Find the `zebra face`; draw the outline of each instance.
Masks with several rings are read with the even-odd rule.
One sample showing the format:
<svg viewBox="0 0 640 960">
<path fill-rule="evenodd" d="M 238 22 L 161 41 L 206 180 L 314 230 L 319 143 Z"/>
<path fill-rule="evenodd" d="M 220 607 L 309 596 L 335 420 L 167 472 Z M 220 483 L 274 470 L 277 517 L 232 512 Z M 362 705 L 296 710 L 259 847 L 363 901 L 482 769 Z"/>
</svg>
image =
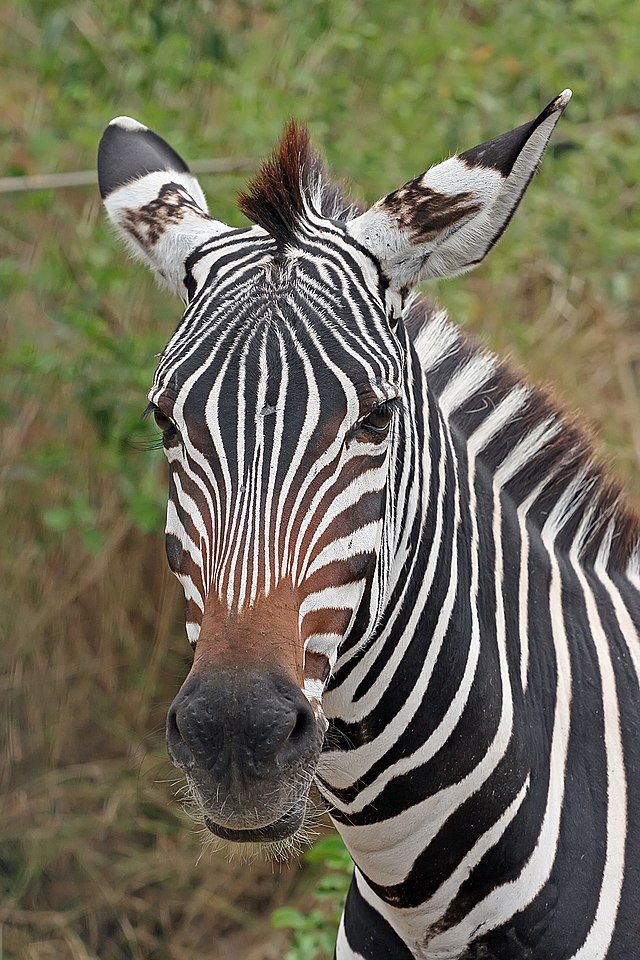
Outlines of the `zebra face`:
<svg viewBox="0 0 640 960">
<path fill-rule="evenodd" d="M 185 590 L 188 634 L 194 649 L 193 667 L 167 715 L 169 754 L 186 775 L 207 827 L 221 838 L 242 841 L 278 841 L 299 831 L 327 725 L 320 702 L 333 667 L 371 637 L 400 564 L 391 478 L 400 473 L 405 438 L 412 429 L 412 363 L 401 317 L 405 296 L 419 280 L 462 273 L 480 261 L 500 236 L 521 198 L 570 95 L 566 90 L 530 123 L 435 166 L 362 212 L 330 181 L 304 130 L 290 123 L 279 148 L 241 198 L 241 208 L 257 226 L 235 230 L 210 217 L 200 186 L 176 152 L 152 131 L 129 118 L 116 118 L 104 133 L 98 153 L 99 183 L 109 216 L 133 252 L 188 304 L 183 320 L 164 351 L 149 396 L 170 466 L 166 556 Z"/>
<path fill-rule="evenodd" d="M 389 454 L 395 437 L 404 356 L 389 326 L 376 266 L 333 228 L 322 235 L 319 227 L 313 244 L 279 264 L 275 248 L 251 231 L 221 237 L 201 250 L 191 269 L 203 278 L 179 328 L 162 357 L 149 398 L 160 428 L 171 470 L 166 532 L 168 562 L 185 589 L 188 634 L 195 648 L 194 665 L 169 714 L 168 743 L 173 762 L 186 771 L 210 830 L 226 839 L 278 839 L 299 827 L 326 728 L 321 706 L 322 688 L 357 617 L 363 634 L 375 619 L 380 593 L 375 575 L 385 514 Z M 358 322 L 354 321 L 354 297 L 359 296 Z"/>
</svg>

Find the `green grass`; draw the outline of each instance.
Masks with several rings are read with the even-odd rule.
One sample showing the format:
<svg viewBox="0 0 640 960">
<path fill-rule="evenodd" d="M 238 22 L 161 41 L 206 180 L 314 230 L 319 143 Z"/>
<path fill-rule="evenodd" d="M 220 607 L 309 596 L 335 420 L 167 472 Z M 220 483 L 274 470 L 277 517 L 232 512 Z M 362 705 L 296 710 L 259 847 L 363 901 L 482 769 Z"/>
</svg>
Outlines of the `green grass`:
<svg viewBox="0 0 640 960">
<path fill-rule="evenodd" d="M 162 542 L 165 470 L 159 453 L 141 451 L 152 429 L 139 419 L 158 353 L 178 320 L 180 306 L 128 261 L 104 222 L 96 189 L 86 188 L 0 196 L 0 389 L 2 545 L 2 713 L 0 920 L 4 957 L 31 960 L 98 957 L 102 960 L 281 957 L 284 950 L 325 949 L 299 943 L 301 935 L 332 936 L 334 901 L 312 902 L 320 868 L 311 864 L 279 874 L 199 856 L 200 841 L 171 798 L 172 771 L 162 745 L 164 714 L 189 665 L 178 587 L 166 573 Z M 630 0 L 463 2 L 308 0 L 158 2 L 8 0 L 0 12 L 0 176 L 93 168 L 100 131 L 118 113 L 134 115 L 166 136 L 187 158 L 264 156 L 290 115 L 307 122 L 338 176 L 349 179 L 355 194 L 370 202 L 445 156 L 524 122 L 566 85 L 575 94 L 541 172 L 500 245 L 477 273 L 432 289 L 458 320 L 559 389 L 601 431 L 603 451 L 637 498 L 640 460 L 638 281 L 640 214 L 639 58 L 640 6 Z M 234 225 L 242 222 L 234 203 L 244 175 L 203 176 L 214 214 Z M 270 926 L 272 909 L 287 906 L 301 914 L 293 934 Z"/>
</svg>

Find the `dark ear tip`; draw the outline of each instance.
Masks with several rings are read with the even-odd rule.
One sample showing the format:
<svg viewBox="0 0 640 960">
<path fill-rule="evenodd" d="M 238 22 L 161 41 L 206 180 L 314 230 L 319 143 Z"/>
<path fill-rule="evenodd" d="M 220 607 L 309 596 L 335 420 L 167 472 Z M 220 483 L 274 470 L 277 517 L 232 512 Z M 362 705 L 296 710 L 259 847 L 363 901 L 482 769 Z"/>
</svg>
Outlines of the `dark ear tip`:
<svg viewBox="0 0 640 960">
<path fill-rule="evenodd" d="M 113 119 L 105 129 L 99 144 L 97 161 L 99 189 L 103 200 L 116 189 L 149 173 L 161 171 L 189 172 L 189 168 L 182 158 L 160 137 L 147 127 L 131 117 L 121 116 Z"/>
<path fill-rule="evenodd" d="M 112 171 L 114 163 L 121 152 L 121 145 L 117 142 L 128 133 L 134 132 L 136 133 L 145 132 L 149 129 L 131 117 L 120 116 L 111 120 L 105 129 L 99 142 L 97 160 L 99 188 L 102 200 L 115 188 Z"/>
</svg>

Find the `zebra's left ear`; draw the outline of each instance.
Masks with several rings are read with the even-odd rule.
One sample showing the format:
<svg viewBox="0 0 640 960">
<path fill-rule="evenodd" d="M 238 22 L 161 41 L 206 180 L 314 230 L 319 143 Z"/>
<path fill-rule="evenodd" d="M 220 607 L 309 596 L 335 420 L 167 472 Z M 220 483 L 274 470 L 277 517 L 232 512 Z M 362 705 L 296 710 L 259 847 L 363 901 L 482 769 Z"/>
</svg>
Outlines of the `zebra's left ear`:
<svg viewBox="0 0 640 960">
<path fill-rule="evenodd" d="M 159 279 L 185 300 L 187 299 L 185 262 L 190 253 L 211 237 L 229 229 L 225 224 L 210 218 L 202 189 L 184 161 L 172 147 L 150 129 L 129 117 L 117 117 L 106 127 L 98 148 L 98 175 L 100 192 L 110 220 L 135 257 L 144 261 Z"/>
<path fill-rule="evenodd" d="M 571 90 L 565 90 L 546 107 L 536 119 L 511 131 L 442 162 L 383 198 L 363 214 L 348 222 L 347 232 L 377 258 L 392 287 L 397 290 L 407 289 L 422 280 L 455 276 L 470 269 L 481 261 L 503 233 L 535 172 L 553 130 L 571 97 Z"/>
</svg>

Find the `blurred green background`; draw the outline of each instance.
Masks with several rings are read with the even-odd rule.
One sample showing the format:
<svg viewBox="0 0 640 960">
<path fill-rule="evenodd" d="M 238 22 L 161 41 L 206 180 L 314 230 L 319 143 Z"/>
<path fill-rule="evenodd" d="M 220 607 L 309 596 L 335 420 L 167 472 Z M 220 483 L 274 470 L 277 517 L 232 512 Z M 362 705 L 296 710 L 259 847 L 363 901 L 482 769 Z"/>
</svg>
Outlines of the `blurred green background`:
<svg viewBox="0 0 640 960">
<path fill-rule="evenodd" d="M 142 267 L 132 265 L 106 227 L 95 186 L 0 195 L 0 429 L 1 564 L 0 956 L 28 960 L 168 960 L 270 960 L 282 957 L 292 934 L 269 919 L 276 908 L 295 907 L 277 921 L 298 928 L 295 958 L 328 957 L 326 938 L 307 936 L 301 916 L 320 930 L 323 916 L 336 910 L 330 883 L 318 905 L 313 890 L 323 864 L 247 867 L 201 851 L 201 838 L 172 798 L 174 774 L 163 749 L 163 715 L 190 665 L 178 586 L 167 573 L 163 552 L 164 470 L 161 453 L 144 449 L 152 429 L 139 421 L 155 360 L 180 316 L 179 302 L 157 289 Z M 601 449 L 636 500 L 640 491 L 640 335 L 637 270 L 640 236 L 640 7 L 636 0 L 450 0 L 446 2 L 375 0 L 194 0 L 190 2 L 7 0 L 0 5 L 0 177 L 90 169 L 103 126 L 115 115 L 126 113 L 155 128 L 189 160 L 261 158 L 271 149 L 289 115 L 306 122 L 337 176 L 350 180 L 355 195 L 371 201 L 443 158 L 526 121 L 567 85 L 575 92 L 544 165 L 504 240 L 476 274 L 430 289 L 460 322 L 556 388 L 599 431 Z M 215 217 L 240 225 L 234 199 L 247 174 L 202 176 Z"/>
</svg>

